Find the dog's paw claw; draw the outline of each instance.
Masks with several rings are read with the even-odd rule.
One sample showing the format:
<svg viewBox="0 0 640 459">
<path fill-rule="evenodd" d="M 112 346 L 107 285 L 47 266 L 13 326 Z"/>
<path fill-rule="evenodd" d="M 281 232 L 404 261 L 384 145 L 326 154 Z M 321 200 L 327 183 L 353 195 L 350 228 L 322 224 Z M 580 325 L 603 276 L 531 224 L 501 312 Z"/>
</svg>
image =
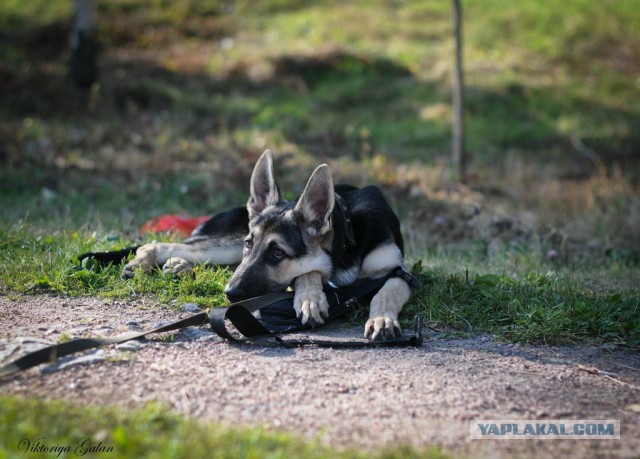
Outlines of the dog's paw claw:
<svg viewBox="0 0 640 459">
<path fill-rule="evenodd" d="M 382 341 L 391 340 L 399 337 L 402 335 L 402 331 L 399 322 L 390 318 L 381 316 L 368 320 L 365 325 L 365 330 L 364 337 L 373 341 Z"/>
<path fill-rule="evenodd" d="M 134 277 L 134 271 L 133 267 L 129 265 L 125 265 L 123 268 L 121 275 L 122 278 L 125 279 L 130 279 Z"/>
<path fill-rule="evenodd" d="M 164 274 L 185 275 L 193 275 L 193 265 L 186 260 L 176 257 L 172 257 L 164 264 L 162 269 Z"/>
<path fill-rule="evenodd" d="M 324 318 L 328 317 L 329 306 L 324 292 L 320 291 L 317 295 L 312 295 L 313 299 L 301 299 L 296 296 L 294 300 L 294 308 L 298 317 L 300 318 L 303 324 L 309 323 L 313 329 L 318 325 L 324 324 Z"/>
<path fill-rule="evenodd" d="M 141 270 L 145 274 L 150 274 L 152 270 L 153 266 L 151 265 L 148 266 L 142 263 L 138 263 L 134 260 L 128 264 L 124 266 L 121 275 L 122 279 L 132 279 L 135 275 L 136 271 Z"/>
<path fill-rule="evenodd" d="M 138 248 L 135 258 L 124 266 L 121 274 L 122 278 L 127 279 L 134 277 L 136 269 L 141 269 L 145 274 L 149 274 L 157 263 L 157 259 L 154 244 L 147 244 Z"/>
</svg>

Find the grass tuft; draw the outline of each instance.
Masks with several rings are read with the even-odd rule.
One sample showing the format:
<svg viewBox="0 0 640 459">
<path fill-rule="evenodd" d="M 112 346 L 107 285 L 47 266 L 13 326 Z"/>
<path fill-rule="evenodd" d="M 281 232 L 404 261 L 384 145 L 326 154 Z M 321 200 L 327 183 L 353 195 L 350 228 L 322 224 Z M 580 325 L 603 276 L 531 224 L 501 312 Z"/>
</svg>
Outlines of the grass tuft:
<svg viewBox="0 0 640 459">
<path fill-rule="evenodd" d="M 446 273 L 441 271 L 429 271 L 419 274 L 424 286 L 415 294 L 403 315 L 422 314 L 437 327 L 450 327 L 459 332 L 468 333 L 488 332 L 503 340 L 539 344 L 560 345 L 586 343 L 636 348 L 640 345 L 640 295 L 636 292 L 594 291 L 565 276 L 530 272 L 516 278 L 507 275 L 471 273 L 467 272 Z"/>
</svg>

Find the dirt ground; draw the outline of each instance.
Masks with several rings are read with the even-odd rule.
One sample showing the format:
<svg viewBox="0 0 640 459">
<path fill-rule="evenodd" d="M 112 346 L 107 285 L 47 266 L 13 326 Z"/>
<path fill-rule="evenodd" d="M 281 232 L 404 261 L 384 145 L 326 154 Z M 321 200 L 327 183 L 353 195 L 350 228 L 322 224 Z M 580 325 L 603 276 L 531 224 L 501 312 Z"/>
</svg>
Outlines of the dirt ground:
<svg viewBox="0 0 640 459">
<path fill-rule="evenodd" d="M 183 415 L 234 425 L 264 426 L 307 438 L 317 438 L 329 445 L 376 449 L 405 443 L 420 448 L 435 444 L 457 456 L 486 457 L 637 457 L 640 452 L 640 356 L 588 346 L 560 348 L 498 343 L 487 335 L 466 339 L 428 339 L 421 348 L 332 349 L 308 347 L 291 349 L 225 343 L 201 327 L 176 333 L 170 341 L 157 336 L 143 342 L 90 352 L 79 358 L 66 358 L 56 365 L 42 366 L 1 382 L 0 390 L 5 393 L 65 399 L 88 404 L 119 404 L 128 407 L 159 400 Z M 190 314 L 157 306 L 152 298 L 139 298 L 128 301 L 77 297 L 0 295 L 0 364 L 66 336 L 104 336 L 141 329 Z M 618 419 L 621 423 L 621 440 L 469 440 L 469 421 L 475 419 Z M 337 323 L 316 332 L 326 337 L 360 337 L 361 329 Z"/>
</svg>

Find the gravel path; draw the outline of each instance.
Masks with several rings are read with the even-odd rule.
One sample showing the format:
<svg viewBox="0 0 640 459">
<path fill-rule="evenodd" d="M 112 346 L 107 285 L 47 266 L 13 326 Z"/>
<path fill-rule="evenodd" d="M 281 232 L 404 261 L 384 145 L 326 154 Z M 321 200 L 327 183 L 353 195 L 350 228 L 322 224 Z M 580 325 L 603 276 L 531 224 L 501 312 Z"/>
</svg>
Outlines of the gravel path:
<svg viewBox="0 0 640 459">
<path fill-rule="evenodd" d="M 335 350 L 309 347 L 292 349 L 229 344 L 211 335 L 205 327 L 178 332 L 171 341 L 154 337 L 142 343 L 135 342 L 119 349 L 109 348 L 89 353 L 79 360 L 34 369 L 5 381 L 0 388 L 5 393 L 66 399 L 87 404 L 119 403 L 128 407 L 159 400 L 185 415 L 237 425 L 257 425 L 283 430 L 307 438 L 318 438 L 331 445 L 374 449 L 402 444 L 424 447 L 435 444 L 456 455 L 495 457 L 525 456 L 546 457 L 576 456 L 611 457 L 638 457 L 640 450 L 640 356 L 593 347 L 556 348 L 496 343 L 487 335 L 469 339 L 428 339 L 422 348 L 390 348 Z M 156 305 L 152 299 L 134 299 L 126 302 L 97 298 L 0 295 L 0 364 L 63 336 L 105 336 L 150 326 L 189 315 Z M 621 440 L 469 440 L 469 419 L 621 419 Z M 359 337 L 361 330 L 343 324 L 327 327 L 318 332 L 324 336 Z"/>
</svg>

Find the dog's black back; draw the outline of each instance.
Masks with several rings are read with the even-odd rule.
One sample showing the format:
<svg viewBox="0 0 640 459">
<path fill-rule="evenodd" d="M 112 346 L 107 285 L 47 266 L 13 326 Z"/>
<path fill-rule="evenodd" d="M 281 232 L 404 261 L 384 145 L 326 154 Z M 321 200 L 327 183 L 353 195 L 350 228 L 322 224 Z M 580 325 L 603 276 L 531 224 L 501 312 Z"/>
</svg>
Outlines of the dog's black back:
<svg viewBox="0 0 640 459">
<path fill-rule="evenodd" d="M 404 247 L 403 240 L 400 230 L 400 222 L 379 188 L 375 186 L 370 186 L 359 188 L 349 185 L 336 185 L 335 190 L 336 194 L 343 199 L 350 215 L 353 234 L 355 241 L 354 245 L 345 242 L 347 238 L 345 232 L 349 231 L 348 226 L 344 221 L 345 216 L 340 210 L 340 206 L 336 205 L 333 212 L 334 224 L 333 228 L 334 238 L 332 249 L 332 255 L 336 269 L 347 269 L 362 262 L 365 256 L 373 251 L 376 247 L 393 242 L 399 247 L 402 254 L 404 254 Z M 340 204 L 338 198 L 335 204 Z"/>
</svg>

